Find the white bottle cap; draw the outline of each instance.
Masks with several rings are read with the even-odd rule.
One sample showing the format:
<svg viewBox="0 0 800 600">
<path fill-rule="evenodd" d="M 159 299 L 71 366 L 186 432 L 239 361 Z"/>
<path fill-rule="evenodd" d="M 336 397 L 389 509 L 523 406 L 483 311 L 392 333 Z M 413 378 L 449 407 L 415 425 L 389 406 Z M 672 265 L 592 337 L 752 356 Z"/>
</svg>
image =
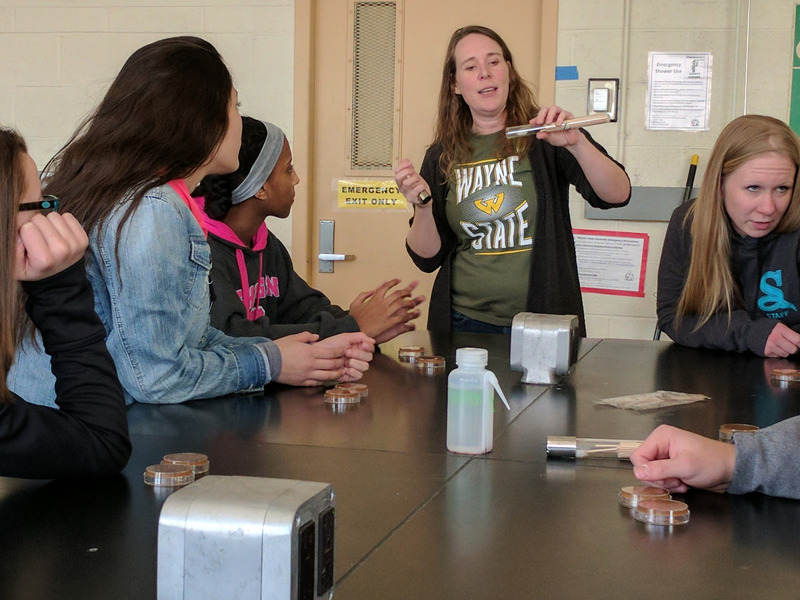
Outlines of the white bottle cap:
<svg viewBox="0 0 800 600">
<path fill-rule="evenodd" d="M 456 349 L 456 363 L 460 366 L 486 366 L 488 363 L 488 351 L 482 348 L 468 347 Z"/>
</svg>

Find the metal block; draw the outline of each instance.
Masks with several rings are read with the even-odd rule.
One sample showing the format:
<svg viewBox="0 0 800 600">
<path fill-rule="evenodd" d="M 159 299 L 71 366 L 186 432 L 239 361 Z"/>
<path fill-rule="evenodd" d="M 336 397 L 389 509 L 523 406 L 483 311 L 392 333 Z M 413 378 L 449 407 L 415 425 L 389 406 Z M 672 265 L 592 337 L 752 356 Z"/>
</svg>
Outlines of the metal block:
<svg viewBox="0 0 800 600">
<path fill-rule="evenodd" d="M 243 600 L 316 600 L 332 598 L 335 513 L 334 490 L 326 483 L 250 477 L 207 476 L 171 494 L 162 507 L 158 531 L 158 600 L 218 600 L 224 598 Z"/>
<path fill-rule="evenodd" d="M 516 315 L 512 322 L 510 357 L 510 369 L 523 372 L 522 382 L 526 383 L 539 384 L 549 384 L 558 382 L 576 361 L 578 317 L 574 315 L 557 315 L 523 312 Z"/>
</svg>

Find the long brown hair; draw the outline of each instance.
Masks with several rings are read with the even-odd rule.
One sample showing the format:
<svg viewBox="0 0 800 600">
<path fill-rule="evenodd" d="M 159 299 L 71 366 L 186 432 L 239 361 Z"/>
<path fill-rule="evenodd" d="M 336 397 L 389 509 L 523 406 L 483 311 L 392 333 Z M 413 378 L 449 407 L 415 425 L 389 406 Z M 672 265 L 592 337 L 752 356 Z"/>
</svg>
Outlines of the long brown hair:
<svg viewBox="0 0 800 600">
<path fill-rule="evenodd" d="M 776 233 L 800 230 L 800 187 L 797 168 L 800 164 L 800 140 L 786 124 L 775 118 L 759 115 L 745 115 L 734 120 L 725 127 L 714 145 L 697 200 L 687 214 L 687 219 L 692 217 L 691 232 L 693 243 L 689 271 L 676 313 L 676 327 L 684 315 L 697 315 L 701 317 L 696 327 L 702 326 L 715 312 L 726 311 L 729 316 L 740 295 L 731 270 L 730 259 L 731 252 L 730 239 L 732 228 L 724 206 L 723 184 L 725 177 L 753 158 L 766 153 L 776 153 L 792 161 L 796 168 L 792 195 L 787 210 L 775 229 Z"/>
<path fill-rule="evenodd" d="M 0 256 L 0 373 L 0 403 L 9 402 L 11 398 L 6 379 L 14 359 L 16 345 L 20 338 L 23 320 L 23 295 L 21 286 L 15 279 L 15 261 L 17 237 L 17 218 L 19 201 L 25 191 L 25 180 L 23 164 L 23 156 L 27 151 L 24 140 L 16 131 L 0 127 L 0 236 L 2 240 L 2 256 Z"/>
<path fill-rule="evenodd" d="M 184 36 L 159 40 L 137 50 L 127 60 L 97 108 L 81 125 L 45 169 L 51 173 L 46 184 L 46 193 L 58 196 L 64 211 L 72 213 L 90 233 L 96 226 L 98 236 L 105 220 L 118 203 L 131 194 L 132 199 L 119 226 L 119 230 L 135 210 L 147 190 L 177 178 L 185 178 L 205 163 L 223 138 L 228 124 L 228 109 L 233 87 L 232 78 L 219 53 L 210 43 L 197 37 Z"/>
<path fill-rule="evenodd" d="M 439 96 L 437 120 L 433 144 L 442 144 L 442 150 L 439 165 L 445 177 L 449 177 L 456 163 L 468 160 L 473 150 L 469 141 L 472 131 L 473 120 L 469 107 L 461 95 L 456 94 L 454 90 L 456 73 L 455 50 L 459 41 L 471 34 L 478 34 L 488 37 L 499 45 L 509 70 L 509 91 L 506 106 L 506 122 L 509 126 L 526 124 L 535 116 L 539 109 L 532 91 L 520 76 L 514 65 L 512 54 L 503 39 L 494 31 L 484 26 L 470 25 L 456 30 L 452 35 L 447 50 L 443 70 Z M 513 144 L 502 135 L 498 155 L 505 156 L 515 153 L 522 155 L 527 153 L 532 140 L 528 137 L 518 138 Z"/>
</svg>

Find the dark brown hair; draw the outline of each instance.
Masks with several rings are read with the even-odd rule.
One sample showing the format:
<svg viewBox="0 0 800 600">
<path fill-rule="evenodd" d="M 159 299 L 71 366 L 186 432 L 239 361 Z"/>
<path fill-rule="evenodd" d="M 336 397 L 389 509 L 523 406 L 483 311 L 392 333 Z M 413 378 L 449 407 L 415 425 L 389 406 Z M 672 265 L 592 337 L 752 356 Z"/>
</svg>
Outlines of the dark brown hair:
<svg viewBox="0 0 800 600">
<path fill-rule="evenodd" d="M 25 181 L 23 163 L 23 156 L 27 151 L 24 140 L 16 131 L 0 127 L 0 236 L 2 236 L 2 255 L 0 259 L 0 371 L 3 375 L 0 379 L 0 403 L 11 401 L 11 397 L 6 380 L 8 372 L 13 362 L 17 343 L 20 339 L 24 313 L 22 287 L 15 281 L 15 265 L 18 204 L 25 191 Z"/>
<path fill-rule="evenodd" d="M 147 190 L 175 179 L 185 178 L 205 163 L 223 138 L 228 124 L 228 109 L 233 88 L 232 78 L 219 53 L 208 41 L 195 37 L 184 36 L 160 40 L 140 48 L 129 57 L 99 105 L 46 167 L 49 173 L 45 193 L 59 196 L 64 212 L 71 212 L 90 233 L 97 227 L 97 235 L 110 213 L 120 201 L 131 195 L 132 199 L 119 226 L 119 230 L 135 210 Z"/>
<path fill-rule="evenodd" d="M 465 37 L 471 34 L 478 34 L 488 37 L 499 45 L 509 70 L 509 91 L 506 106 L 506 122 L 508 126 L 527 124 L 537 113 L 539 109 L 532 91 L 520 76 L 514 65 L 510 50 L 502 38 L 495 32 L 489 28 L 477 25 L 470 25 L 456 30 L 451 37 L 447 50 L 442 75 L 439 97 L 437 120 L 433 144 L 442 144 L 442 152 L 439 163 L 445 178 L 449 177 L 456 163 L 468 160 L 473 150 L 469 142 L 472 131 L 473 120 L 469 107 L 461 95 L 456 94 L 454 90 L 456 69 L 455 50 L 458 43 Z M 515 152 L 521 155 L 527 153 L 532 140 L 528 137 L 519 138 L 513 144 L 503 135 L 498 155 L 505 156 Z"/>
</svg>

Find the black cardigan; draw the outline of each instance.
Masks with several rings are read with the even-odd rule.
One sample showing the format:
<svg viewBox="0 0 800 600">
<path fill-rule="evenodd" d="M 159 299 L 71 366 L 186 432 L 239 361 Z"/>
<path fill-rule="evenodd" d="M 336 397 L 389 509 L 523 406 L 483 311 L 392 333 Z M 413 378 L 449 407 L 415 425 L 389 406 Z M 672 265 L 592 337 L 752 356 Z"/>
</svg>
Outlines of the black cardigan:
<svg viewBox="0 0 800 600">
<path fill-rule="evenodd" d="M 537 197 L 537 204 L 527 302 L 523 311 L 548 314 L 576 314 L 579 318 L 579 335 L 586 336 L 585 323 L 569 209 L 569 184 L 574 185 L 583 198 L 596 208 L 606 209 L 624 206 L 631 198 L 620 204 L 607 203 L 598 197 L 590 185 L 577 161 L 569 151 L 537 139 L 533 139 L 529 155 Z M 433 215 L 441 241 L 440 251 L 434 257 L 424 258 L 416 254 L 406 244 L 406 248 L 414 263 L 424 272 L 432 272 L 439 268 L 433 287 L 429 307 L 428 330 L 449 331 L 451 322 L 450 310 L 451 300 L 450 287 L 451 269 L 458 238 L 448 225 L 445 210 L 448 184 L 438 165 L 442 145 L 434 145 L 427 150 L 420 172 L 430 187 L 433 199 Z M 581 130 L 588 140 L 604 154 L 609 155 L 585 130 Z M 625 171 L 621 164 L 610 159 L 616 164 Z"/>
<path fill-rule="evenodd" d="M 105 328 L 94 310 L 92 289 L 86 277 L 84 262 L 80 261 L 67 269 L 44 280 L 24 283 L 28 296 L 26 309 L 33 323 L 42 335 L 44 349 L 51 357 L 51 369 L 56 378 L 56 402 L 60 409 L 31 404 L 12 393 L 12 402 L 0 403 L 0 476 L 39 478 L 106 475 L 118 472 L 126 465 L 131 452 L 125 402 L 113 362 L 105 346 Z"/>
</svg>

